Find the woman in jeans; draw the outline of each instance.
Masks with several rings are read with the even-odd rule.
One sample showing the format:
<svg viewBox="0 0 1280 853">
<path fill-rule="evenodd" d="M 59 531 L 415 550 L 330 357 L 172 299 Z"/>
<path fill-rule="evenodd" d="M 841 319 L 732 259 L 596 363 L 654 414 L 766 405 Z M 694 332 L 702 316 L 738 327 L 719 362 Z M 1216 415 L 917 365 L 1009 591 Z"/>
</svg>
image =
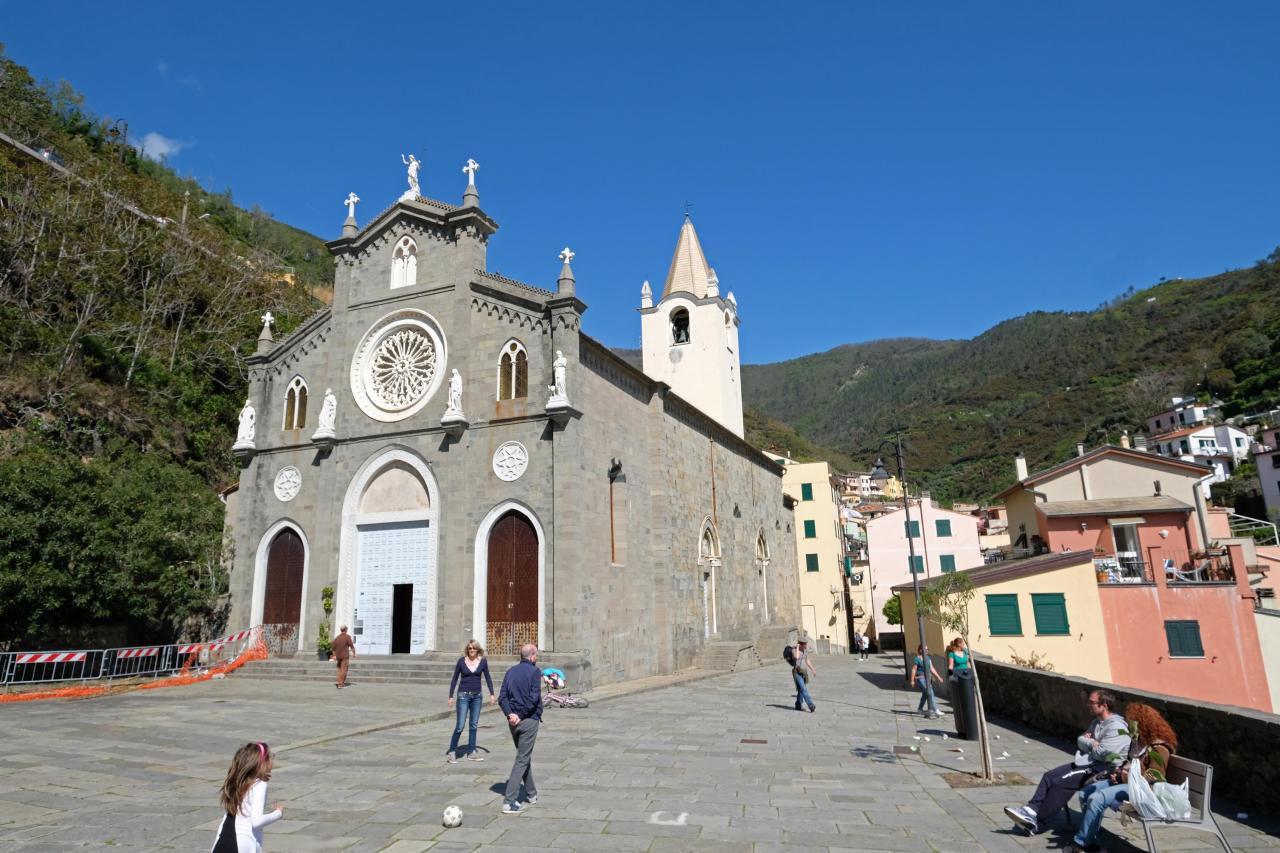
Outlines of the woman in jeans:
<svg viewBox="0 0 1280 853">
<path fill-rule="evenodd" d="M 448 764 L 456 763 L 458 743 L 465 724 L 469 720 L 469 740 L 466 754 L 469 760 L 476 761 L 485 760 L 476 752 L 477 729 L 482 706 L 481 675 L 487 683 L 490 705 L 496 702 L 492 681 L 483 649 L 476 639 L 471 639 L 464 649 L 463 656 L 458 659 L 451 680 L 449 692 L 449 706 L 455 707 L 454 693 L 457 688 L 457 719 L 447 755 Z"/>
<path fill-rule="evenodd" d="M 923 646 L 918 646 L 916 655 L 913 661 L 909 681 L 921 690 L 921 698 L 916 711 L 923 713 L 928 705 L 928 717 L 935 718 L 939 715 L 929 678 L 939 683 L 943 682 L 931 661 L 925 659 Z"/>
<path fill-rule="evenodd" d="M 1150 783 L 1164 781 L 1170 758 L 1177 749 L 1177 737 L 1169 724 L 1153 707 L 1140 703 L 1129 703 L 1124 714 L 1132 737 L 1128 759 L 1138 758 L 1145 779 Z M 1080 830 L 1065 849 L 1069 853 L 1090 853 L 1103 849 L 1096 844 L 1097 834 L 1107 808 L 1119 809 L 1119 804 L 1129 800 L 1128 770 L 1130 765 L 1127 761 L 1117 769 L 1082 788 L 1079 794 L 1082 816 Z"/>
</svg>

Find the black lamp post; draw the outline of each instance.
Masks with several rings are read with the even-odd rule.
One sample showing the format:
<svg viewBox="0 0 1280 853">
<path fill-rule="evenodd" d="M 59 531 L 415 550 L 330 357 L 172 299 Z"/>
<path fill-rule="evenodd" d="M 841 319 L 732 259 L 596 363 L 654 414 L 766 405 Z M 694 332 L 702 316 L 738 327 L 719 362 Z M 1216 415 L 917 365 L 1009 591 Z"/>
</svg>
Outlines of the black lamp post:
<svg viewBox="0 0 1280 853">
<path fill-rule="evenodd" d="M 896 432 L 893 439 L 898 477 L 903 494 L 905 517 L 905 531 L 907 535 L 909 555 L 909 569 L 911 574 L 919 643 L 922 648 L 921 656 L 924 669 L 923 674 L 927 692 L 932 696 L 931 666 L 920 605 L 919 574 L 916 570 L 914 543 L 911 534 L 911 518 L 909 497 L 907 493 L 901 433 Z M 882 493 L 884 485 L 891 477 L 885 470 L 883 457 L 878 457 L 870 475 L 871 480 L 881 487 Z M 878 445 L 877 452 L 891 441 L 887 440 Z M 932 705 L 936 708 L 936 701 Z M 924 533 L 922 524 L 921 532 Z"/>
</svg>

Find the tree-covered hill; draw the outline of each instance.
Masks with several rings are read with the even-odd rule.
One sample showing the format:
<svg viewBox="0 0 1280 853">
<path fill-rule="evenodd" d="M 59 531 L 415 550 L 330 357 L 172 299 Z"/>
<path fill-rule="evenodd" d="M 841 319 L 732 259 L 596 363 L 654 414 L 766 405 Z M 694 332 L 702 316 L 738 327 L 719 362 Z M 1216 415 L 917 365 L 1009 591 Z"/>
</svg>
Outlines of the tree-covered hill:
<svg viewBox="0 0 1280 853">
<path fill-rule="evenodd" d="M 867 467 L 877 445 L 898 425 L 910 435 L 909 477 L 944 500 L 984 500 L 1013 481 L 1012 456 L 1023 450 L 1032 468 L 1064 459 L 1079 441 L 1092 445 L 1135 431 L 1175 393 L 1190 391 L 1221 396 L 1227 415 L 1269 410 L 1280 404 L 1280 250 L 1252 267 L 1202 279 L 1166 281 L 1089 312 L 1036 312 L 1001 323 L 968 341 L 886 340 L 848 346 L 784 362 L 743 367 L 744 403 L 754 416 L 783 423 L 832 458 L 852 458 L 858 467 Z M 785 435 L 766 433 L 751 417 L 748 438 L 766 449 L 782 449 Z"/>
<path fill-rule="evenodd" d="M 318 308 L 310 293 L 331 286 L 332 265 L 320 239 L 234 206 L 228 193 L 212 193 L 137 153 L 112 120 L 92 115 L 67 85 L 42 86 L 0 52 L 0 179 L 0 645 L 90 641 L 105 636 L 151 641 L 175 636 L 191 621 L 212 615 L 226 581 L 218 561 L 222 515 L 216 492 L 237 478 L 230 447 L 246 385 L 243 364 L 266 309 L 278 317 L 278 332 L 285 332 Z"/>
</svg>

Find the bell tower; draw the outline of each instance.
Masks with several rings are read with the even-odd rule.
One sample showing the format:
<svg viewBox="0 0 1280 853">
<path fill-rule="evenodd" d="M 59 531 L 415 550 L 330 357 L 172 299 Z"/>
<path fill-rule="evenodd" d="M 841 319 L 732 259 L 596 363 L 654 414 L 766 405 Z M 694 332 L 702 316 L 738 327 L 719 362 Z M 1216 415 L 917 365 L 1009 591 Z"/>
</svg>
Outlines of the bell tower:
<svg viewBox="0 0 1280 853">
<path fill-rule="evenodd" d="M 641 299 L 643 371 L 651 377 L 669 385 L 676 394 L 739 436 L 744 435 L 738 338 L 739 319 L 736 300 L 731 292 L 722 298 L 718 278 L 706 259 L 691 219 L 686 212 L 661 297 L 655 305 L 648 281 L 642 286 Z"/>
</svg>

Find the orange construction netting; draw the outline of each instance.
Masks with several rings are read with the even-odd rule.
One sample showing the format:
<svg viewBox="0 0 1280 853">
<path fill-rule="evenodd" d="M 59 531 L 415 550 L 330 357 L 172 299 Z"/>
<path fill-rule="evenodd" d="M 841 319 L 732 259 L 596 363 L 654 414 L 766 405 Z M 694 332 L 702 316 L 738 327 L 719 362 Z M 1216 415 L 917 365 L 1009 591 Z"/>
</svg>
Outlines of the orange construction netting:
<svg viewBox="0 0 1280 853">
<path fill-rule="evenodd" d="M 260 630 L 255 632 L 240 654 L 234 658 L 211 666 L 207 669 L 193 675 L 191 671 L 198 660 L 199 649 L 190 653 L 178 673 L 166 677 L 124 684 L 81 685 L 0 695 L 0 703 L 49 699 L 64 699 L 87 698 L 133 691 L 185 685 L 207 680 L 233 671 L 250 661 L 267 659 L 268 651 Z"/>
</svg>

